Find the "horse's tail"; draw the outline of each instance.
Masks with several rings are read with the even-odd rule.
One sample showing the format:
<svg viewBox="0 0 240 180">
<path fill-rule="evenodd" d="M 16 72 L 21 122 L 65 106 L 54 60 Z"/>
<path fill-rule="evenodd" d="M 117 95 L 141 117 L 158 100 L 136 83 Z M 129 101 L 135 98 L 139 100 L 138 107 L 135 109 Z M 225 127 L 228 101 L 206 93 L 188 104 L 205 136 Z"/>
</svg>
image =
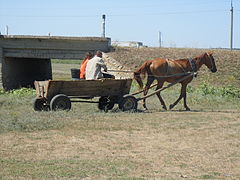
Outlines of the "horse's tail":
<svg viewBox="0 0 240 180">
<path fill-rule="evenodd" d="M 140 88 L 143 88 L 143 83 L 142 79 L 146 78 L 145 77 L 146 72 L 150 71 L 149 70 L 149 66 L 151 65 L 152 61 L 153 60 L 148 60 L 150 61 L 146 61 L 135 71 L 134 72 L 134 78 L 137 82 L 139 84 Z M 143 74 L 143 78 L 141 78 L 141 74 Z"/>
</svg>

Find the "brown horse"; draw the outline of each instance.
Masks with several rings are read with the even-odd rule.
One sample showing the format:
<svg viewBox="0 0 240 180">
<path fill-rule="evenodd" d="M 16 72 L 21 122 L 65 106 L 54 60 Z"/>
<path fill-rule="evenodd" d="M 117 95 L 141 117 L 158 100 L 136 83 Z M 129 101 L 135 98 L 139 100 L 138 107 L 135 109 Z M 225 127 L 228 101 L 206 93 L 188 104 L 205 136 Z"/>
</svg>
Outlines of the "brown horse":
<svg viewBox="0 0 240 180">
<path fill-rule="evenodd" d="M 156 78 L 157 82 L 157 86 L 156 90 L 162 88 L 165 81 L 171 83 L 175 82 L 179 80 L 185 76 L 189 75 L 189 72 L 196 72 L 200 69 L 203 64 L 207 66 L 207 68 L 211 70 L 211 72 L 216 72 L 217 70 L 214 59 L 211 52 L 205 53 L 200 56 L 196 57 L 192 59 L 185 59 L 171 60 L 159 58 L 152 60 L 145 61 L 134 73 L 134 78 L 142 89 L 143 85 L 143 82 L 140 75 L 143 74 L 143 75 L 147 74 L 147 81 L 146 85 L 144 89 L 144 96 L 147 95 L 149 89 L 151 85 Z M 187 106 L 186 99 L 186 91 L 187 85 L 193 80 L 193 75 L 186 79 L 180 82 L 181 84 L 181 92 L 179 98 L 172 104 L 169 107 L 171 110 L 183 97 L 184 101 L 184 106 L 187 111 L 191 109 Z M 164 109 L 167 110 L 165 103 L 158 91 L 157 95 Z M 143 99 L 143 107 L 147 110 L 146 103 L 146 99 Z"/>
</svg>

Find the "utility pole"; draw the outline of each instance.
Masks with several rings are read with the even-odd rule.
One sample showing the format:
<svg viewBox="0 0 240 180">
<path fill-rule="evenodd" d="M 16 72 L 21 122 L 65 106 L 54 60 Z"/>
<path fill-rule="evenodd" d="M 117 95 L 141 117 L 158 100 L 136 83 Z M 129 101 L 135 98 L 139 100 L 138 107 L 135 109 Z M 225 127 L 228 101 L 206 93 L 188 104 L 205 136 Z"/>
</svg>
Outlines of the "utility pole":
<svg viewBox="0 0 240 180">
<path fill-rule="evenodd" d="M 233 7 L 232 0 L 231 1 L 231 10 L 230 8 L 231 16 L 231 24 L 230 37 L 230 49 L 232 52 L 233 46 Z"/>
<path fill-rule="evenodd" d="M 161 34 L 160 30 L 158 34 L 159 40 L 159 48 L 163 47 L 162 46 L 161 42 L 162 42 Z"/>
<path fill-rule="evenodd" d="M 6 35 L 9 35 L 9 28 L 7 24 L 6 29 Z"/>
<path fill-rule="evenodd" d="M 102 37 L 105 38 L 105 23 L 106 15 L 104 13 L 102 16 Z"/>
</svg>

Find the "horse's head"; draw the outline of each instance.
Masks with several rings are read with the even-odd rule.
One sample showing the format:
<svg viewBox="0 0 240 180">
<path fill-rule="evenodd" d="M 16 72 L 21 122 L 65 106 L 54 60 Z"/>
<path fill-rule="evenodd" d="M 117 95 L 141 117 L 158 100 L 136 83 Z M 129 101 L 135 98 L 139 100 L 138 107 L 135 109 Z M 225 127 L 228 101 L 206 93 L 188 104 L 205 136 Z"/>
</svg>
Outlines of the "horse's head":
<svg viewBox="0 0 240 180">
<path fill-rule="evenodd" d="M 203 64 L 205 64 L 208 68 L 209 69 L 210 69 L 212 73 L 217 72 L 217 68 L 215 62 L 215 61 L 212 55 L 214 53 L 210 52 L 207 52 L 209 53 L 205 53 L 203 56 L 204 59 Z"/>
</svg>

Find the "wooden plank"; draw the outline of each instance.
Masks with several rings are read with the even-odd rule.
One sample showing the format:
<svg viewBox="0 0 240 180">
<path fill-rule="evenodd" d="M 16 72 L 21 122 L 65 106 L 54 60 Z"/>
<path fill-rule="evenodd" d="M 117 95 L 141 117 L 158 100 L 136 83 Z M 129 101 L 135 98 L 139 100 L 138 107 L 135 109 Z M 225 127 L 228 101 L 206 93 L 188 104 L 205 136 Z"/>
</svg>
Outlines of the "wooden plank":
<svg viewBox="0 0 240 180">
<path fill-rule="evenodd" d="M 105 79 L 101 80 L 89 80 L 69 81 L 51 81 L 53 80 L 48 81 L 44 81 L 45 86 L 47 83 L 48 87 L 43 91 L 46 91 L 44 96 L 48 99 L 51 99 L 54 95 L 59 94 L 64 94 L 70 96 L 95 96 L 93 97 L 101 96 L 105 96 L 109 95 L 111 96 L 128 94 L 130 90 L 131 86 L 132 79 L 122 79 L 114 80 L 108 79 Z"/>
<path fill-rule="evenodd" d="M 69 96 L 91 96 L 95 97 L 104 96 L 119 96 L 123 94 L 121 93 L 120 93 L 119 89 L 110 89 L 100 90 L 96 91 L 96 89 L 82 89 L 82 91 L 76 90 L 77 91 L 73 90 L 69 91 L 69 89 L 61 89 L 61 93 L 59 94 L 67 94 Z"/>
<path fill-rule="evenodd" d="M 36 91 L 37 98 L 38 97 L 46 97 L 46 95 L 48 88 L 49 81 L 35 81 L 34 84 Z"/>
<path fill-rule="evenodd" d="M 131 81 L 125 81 L 125 83 L 123 87 L 123 94 L 129 94 L 131 88 L 132 80 L 131 78 Z"/>
<path fill-rule="evenodd" d="M 41 81 L 35 81 L 34 84 L 36 91 L 36 96 L 39 97 L 41 96 L 40 92 L 39 83 Z"/>
<path fill-rule="evenodd" d="M 75 95 L 86 95 L 101 96 L 111 95 L 111 96 L 123 94 L 124 91 L 122 90 L 126 87 L 122 87 L 122 82 L 117 82 L 119 81 L 112 83 L 96 83 L 95 85 L 91 84 L 86 86 L 79 86 L 77 87 L 73 86 L 69 86 L 63 85 L 62 89 L 61 90 L 60 89 L 61 93 L 70 95 L 74 96 Z"/>
</svg>

